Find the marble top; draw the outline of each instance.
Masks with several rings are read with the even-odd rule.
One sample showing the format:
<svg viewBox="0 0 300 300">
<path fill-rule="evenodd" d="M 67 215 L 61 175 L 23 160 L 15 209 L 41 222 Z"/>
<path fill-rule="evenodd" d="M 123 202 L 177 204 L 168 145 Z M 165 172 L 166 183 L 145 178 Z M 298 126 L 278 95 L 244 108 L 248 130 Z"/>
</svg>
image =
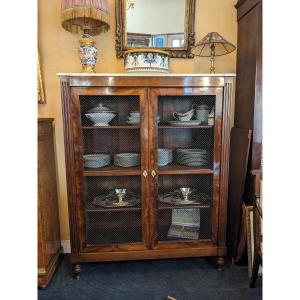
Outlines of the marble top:
<svg viewBox="0 0 300 300">
<path fill-rule="evenodd" d="M 197 77 L 234 77 L 237 75 L 234 73 L 217 73 L 213 74 L 209 73 L 195 73 L 191 74 L 187 73 L 172 73 L 168 74 L 160 73 L 57 73 L 57 76 L 61 76 L 80 77 L 177 77 L 182 76 Z"/>
</svg>

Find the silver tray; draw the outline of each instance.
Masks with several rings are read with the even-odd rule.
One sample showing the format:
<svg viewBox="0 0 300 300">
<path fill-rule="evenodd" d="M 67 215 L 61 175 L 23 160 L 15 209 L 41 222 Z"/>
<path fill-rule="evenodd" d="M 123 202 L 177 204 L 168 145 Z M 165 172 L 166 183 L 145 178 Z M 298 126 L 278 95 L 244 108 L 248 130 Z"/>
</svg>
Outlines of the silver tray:
<svg viewBox="0 0 300 300">
<path fill-rule="evenodd" d="M 191 193 L 188 198 L 188 201 L 185 201 L 182 196 L 181 192 L 178 190 L 176 190 L 172 192 L 160 195 L 158 197 L 159 202 L 176 206 L 179 205 L 191 205 L 198 204 L 209 205 L 210 201 L 210 199 L 207 194 L 203 193 L 199 193 L 196 189 L 192 189 Z"/>
<path fill-rule="evenodd" d="M 127 190 L 127 192 L 123 200 L 123 202 L 119 202 L 118 198 L 114 190 L 105 195 L 101 195 L 94 198 L 92 202 L 93 205 L 110 208 L 127 207 L 131 207 L 140 204 L 140 197 L 133 192 Z"/>
</svg>

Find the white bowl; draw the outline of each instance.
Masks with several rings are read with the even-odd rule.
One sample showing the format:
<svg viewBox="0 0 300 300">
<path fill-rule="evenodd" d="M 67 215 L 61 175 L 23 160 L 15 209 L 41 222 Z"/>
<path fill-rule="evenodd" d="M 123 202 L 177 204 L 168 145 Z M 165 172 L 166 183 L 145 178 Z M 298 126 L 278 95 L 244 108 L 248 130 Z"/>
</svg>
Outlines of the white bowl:
<svg viewBox="0 0 300 300">
<path fill-rule="evenodd" d="M 91 120 L 94 124 L 94 126 L 106 126 L 110 125 L 108 124 L 116 115 L 115 113 L 101 112 L 97 113 L 89 113 L 84 115 Z"/>
<path fill-rule="evenodd" d="M 169 73 L 169 53 L 164 51 L 153 49 L 135 49 L 133 50 L 129 50 L 125 52 L 124 57 L 124 66 L 126 72 L 143 73 Z"/>
<path fill-rule="evenodd" d="M 139 117 L 140 116 L 140 112 L 138 111 L 131 111 L 130 114 L 130 116 L 134 116 Z"/>
<path fill-rule="evenodd" d="M 128 116 L 128 120 L 131 121 L 140 121 L 140 117 L 138 117 Z"/>
</svg>

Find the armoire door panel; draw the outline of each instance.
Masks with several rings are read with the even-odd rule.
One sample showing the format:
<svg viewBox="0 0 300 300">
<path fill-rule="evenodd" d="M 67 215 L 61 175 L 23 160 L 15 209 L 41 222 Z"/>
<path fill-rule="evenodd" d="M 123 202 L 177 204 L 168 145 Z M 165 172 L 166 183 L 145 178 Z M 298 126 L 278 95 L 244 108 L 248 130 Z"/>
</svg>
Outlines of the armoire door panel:
<svg viewBox="0 0 300 300">
<path fill-rule="evenodd" d="M 72 88 L 72 101 L 71 105 L 75 163 L 77 196 L 75 200 L 77 209 L 77 219 L 80 230 L 80 252 L 101 251 L 117 251 L 121 248 L 136 250 L 146 249 L 148 243 L 147 204 L 146 200 L 148 191 L 147 183 L 142 175 L 143 171 L 148 169 L 148 138 L 146 133 L 148 126 L 147 119 L 148 113 L 146 89 L 96 88 Z M 140 113 L 140 121 L 135 124 L 128 122 L 131 112 Z M 108 121 L 102 115 L 114 117 Z M 121 199 L 117 194 L 122 191 Z"/>
</svg>

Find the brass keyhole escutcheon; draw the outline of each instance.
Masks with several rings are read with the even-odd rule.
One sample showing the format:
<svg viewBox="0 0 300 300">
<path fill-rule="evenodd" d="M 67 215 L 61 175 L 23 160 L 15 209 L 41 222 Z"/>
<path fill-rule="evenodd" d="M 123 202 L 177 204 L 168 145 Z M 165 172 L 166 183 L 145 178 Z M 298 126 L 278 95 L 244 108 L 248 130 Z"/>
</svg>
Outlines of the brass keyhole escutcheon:
<svg viewBox="0 0 300 300">
<path fill-rule="evenodd" d="M 148 174 L 146 170 L 143 171 L 143 176 L 146 178 Z"/>
<path fill-rule="evenodd" d="M 151 174 L 153 178 L 157 175 L 156 171 L 154 170 L 152 170 Z"/>
</svg>

